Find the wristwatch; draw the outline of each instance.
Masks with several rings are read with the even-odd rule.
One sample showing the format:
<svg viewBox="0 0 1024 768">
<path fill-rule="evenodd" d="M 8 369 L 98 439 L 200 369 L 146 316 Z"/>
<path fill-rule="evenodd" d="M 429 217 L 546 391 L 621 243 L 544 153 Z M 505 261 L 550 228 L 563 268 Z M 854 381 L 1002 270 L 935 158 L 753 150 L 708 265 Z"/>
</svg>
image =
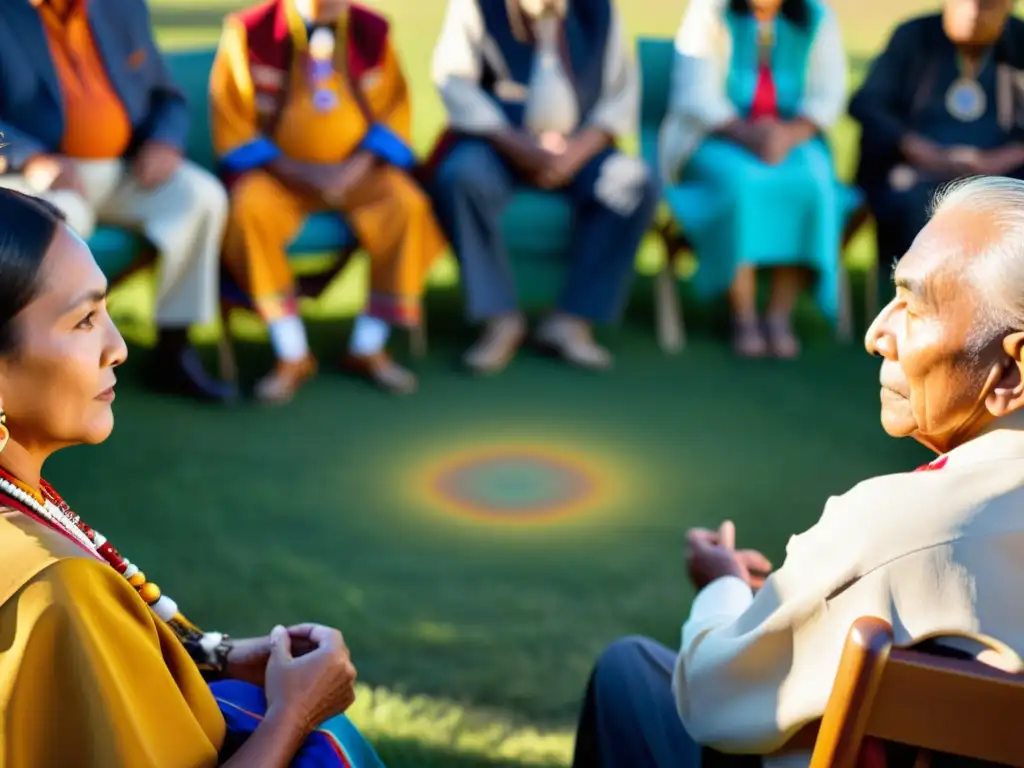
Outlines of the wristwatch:
<svg viewBox="0 0 1024 768">
<path fill-rule="evenodd" d="M 206 658 L 206 665 L 218 674 L 223 674 L 227 671 L 228 659 L 234 643 L 228 635 L 217 632 L 208 632 L 203 634 L 200 644 Z"/>
</svg>

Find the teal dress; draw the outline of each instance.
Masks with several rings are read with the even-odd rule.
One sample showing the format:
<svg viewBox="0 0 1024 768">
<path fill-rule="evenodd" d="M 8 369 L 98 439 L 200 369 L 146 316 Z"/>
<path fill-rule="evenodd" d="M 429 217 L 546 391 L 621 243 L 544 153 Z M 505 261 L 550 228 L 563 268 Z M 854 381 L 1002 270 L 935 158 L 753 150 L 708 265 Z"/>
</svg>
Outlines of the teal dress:
<svg viewBox="0 0 1024 768">
<path fill-rule="evenodd" d="M 747 149 L 727 139 L 713 136 L 705 138 L 683 168 L 681 182 L 699 182 L 708 193 L 701 209 L 681 206 L 673 210 L 698 255 L 699 265 L 693 284 L 696 294 L 708 298 L 726 293 L 739 266 L 799 265 L 810 268 L 816 275 L 815 298 L 822 312 L 834 322 L 839 313 L 839 263 L 842 231 L 846 218 L 859 204 L 859 195 L 837 181 L 829 148 L 820 136 L 794 148 L 784 162 L 775 166 L 766 164 Z M 809 56 L 823 11 L 815 0 L 807 0 L 808 22 L 802 27 L 779 15 L 775 21 L 769 73 L 775 91 L 774 108 L 781 119 L 797 118 L 803 97 Z M 762 75 L 757 22 L 751 14 L 725 9 L 725 21 L 732 43 L 725 93 L 742 119 L 750 116 Z M 764 92 L 757 100 L 763 104 Z"/>
</svg>

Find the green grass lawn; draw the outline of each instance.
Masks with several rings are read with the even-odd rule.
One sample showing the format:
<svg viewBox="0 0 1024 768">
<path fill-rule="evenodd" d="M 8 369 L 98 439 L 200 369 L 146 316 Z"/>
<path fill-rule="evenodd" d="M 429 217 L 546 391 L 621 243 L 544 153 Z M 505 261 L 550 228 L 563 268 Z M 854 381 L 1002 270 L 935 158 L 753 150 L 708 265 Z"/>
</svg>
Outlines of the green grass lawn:
<svg viewBox="0 0 1024 768">
<path fill-rule="evenodd" d="M 470 338 L 462 324 L 449 265 L 441 269 L 429 305 L 432 354 L 420 365 L 421 393 L 394 400 L 328 369 L 287 409 L 205 408 L 148 394 L 135 383 L 143 350 L 135 346 L 118 391 L 116 434 L 102 447 L 70 450 L 53 461 L 48 473 L 77 509 L 138 562 L 200 623 L 239 635 L 267 632 L 274 623 L 315 619 L 343 629 L 365 685 L 353 714 L 391 766 L 565 766 L 571 752 L 571 728 L 589 666 L 604 645 L 623 633 L 646 633 L 674 646 L 691 594 L 682 565 L 682 533 L 688 526 L 736 519 L 742 546 L 758 546 L 780 563 L 787 537 L 815 521 L 827 497 L 870 475 L 912 466 L 924 459 L 919 447 L 886 439 L 877 421 L 877 366 L 860 349 L 839 347 L 811 320 L 804 358 L 794 363 L 736 361 L 717 337 L 714 313 L 694 313 L 690 347 L 679 357 L 667 358 L 656 348 L 647 282 L 641 279 L 625 325 L 603 335 L 618 355 L 615 372 L 588 376 L 526 351 L 501 377 L 476 380 L 457 372 L 457 355 Z M 516 522 L 513 516 L 473 517 L 430 491 L 433 468 L 453 457 L 501 449 L 557 451 L 594 477 L 599 491 L 588 506 L 552 519 Z M 426 147 L 441 122 L 426 65 L 443 8 L 440 0 L 386 0 L 417 100 L 417 144 Z M 309 306 L 315 348 L 326 363 L 341 353 L 350 311 L 361 301 L 359 268 L 319 303 Z M 166 45 L 212 43 L 226 4 L 195 1 L 154 4 L 153 16 Z M 864 55 L 912 5 L 838 2 L 851 47 Z M 116 319 L 132 340 L 150 337 L 148 285 L 137 279 L 114 295 Z M 673 35 L 683 7 L 646 0 L 625 3 L 628 24 L 635 33 Z M 252 377 L 271 361 L 254 322 L 241 319 L 243 368 Z M 851 166 L 849 125 L 836 132 L 840 164 Z"/>
<path fill-rule="evenodd" d="M 356 716 L 396 766 L 461 764 L 434 751 L 453 748 L 470 765 L 501 765 L 483 755 L 508 754 L 527 764 L 565 764 L 570 748 L 569 732 L 588 667 L 604 644 L 624 633 L 642 632 L 674 645 L 690 596 L 681 560 L 682 532 L 692 524 L 713 525 L 726 515 L 736 519 L 742 544 L 761 547 L 779 563 L 787 537 L 814 522 L 826 498 L 865 477 L 921 463 L 920 448 L 886 439 L 877 425 L 877 365 L 862 352 L 817 339 L 797 363 L 738 363 L 704 324 L 683 356 L 667 360 L 657 348 L 650 332 L 650 307 L 641 295 L 626 325 L 604 336 L 618 353 L 618 370 L 604 376 L 587 375 L 526 352 L 502 377 L 477 381 L 454 371 L 454 360 L 467 337 L 447 296 L 432 302 L 435 345 L 422 366 L 422 393 L 399 401 L 328 371 L 285 410 L 203 408 L 150 395 L 134 385 L 140 349 L 121 378 L 115 435 L 102 447 L 71 450 L 55 459 L 49 473 L 74 504 L 199 620 L 237 635 L 266 632 L 274 623 L 315 619 L 343 628 L 366 684 L 387 691 L 361 700 Z M 556 448 L 599 473 L 611 490 L 589 509 L 552 521 L 523 524 L 475 519 L 432 499 L 425 476 L 444 457 L 502 446 Z M 315 325 L 315 347 L 329 361 L 347 330 L 343 321 Z M 265 347 L 244 345 L 242 358 L 249 374 L 269 362 Z"/>
</svg>

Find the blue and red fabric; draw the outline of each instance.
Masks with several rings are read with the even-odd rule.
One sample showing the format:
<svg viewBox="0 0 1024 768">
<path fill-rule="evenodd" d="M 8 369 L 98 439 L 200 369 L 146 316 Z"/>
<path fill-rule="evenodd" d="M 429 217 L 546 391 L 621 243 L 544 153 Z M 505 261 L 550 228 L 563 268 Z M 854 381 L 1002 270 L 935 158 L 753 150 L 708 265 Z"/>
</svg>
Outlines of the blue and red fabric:
<svg viewBox="0 0 1024 768">
<path fill-rule="evenodd" d="M 384 764 L 370 745 L 346 716 L 340 715 L 323 723 L 305 741 L 291 763 L 291 768 L 385 768 Z M 238 743 L 255 731 L 266 714 L 267 702 L 262 688 L 248 683 L 232 680 L 212 682 L 210 688 L 224 716 L 229 736 L 228 741 Z"/>
</svg>

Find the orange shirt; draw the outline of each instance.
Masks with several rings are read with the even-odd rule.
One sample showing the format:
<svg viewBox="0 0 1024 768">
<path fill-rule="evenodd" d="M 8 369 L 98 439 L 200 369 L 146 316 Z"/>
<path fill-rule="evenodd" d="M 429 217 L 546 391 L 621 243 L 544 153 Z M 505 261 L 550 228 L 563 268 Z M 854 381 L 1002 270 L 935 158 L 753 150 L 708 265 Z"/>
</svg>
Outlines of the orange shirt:
<svg viewBox="0 0 1024 768">
<path fill-rule="evenodd" d="M 122 157 L 132 139 L 132 127 L 127 113 L 111 83 L 91 32 L 87 16 L 87 0 L 37 0 L 37 7 L 44 24 L 52 57 L 62 91 L 65 127 L 61 150 L 66 156 L 82 159 L 109 159 Z"/>
<path fill-rule="evenodd" d="M 291 86 L 272 139 L 287 157 L 301 162 L 316 163 L 335 163 L 343 161 L 357 148 L 369 128 L 356 100 L 351 95 L 343 76 L 335 71 L 327 84 L 337 100 L 337 105 L 332 111 L 320 112 L 314 107 L 312 90 L 306 74 L 306 57 L 300 53 L 290 71 Z"/>
</svg>

